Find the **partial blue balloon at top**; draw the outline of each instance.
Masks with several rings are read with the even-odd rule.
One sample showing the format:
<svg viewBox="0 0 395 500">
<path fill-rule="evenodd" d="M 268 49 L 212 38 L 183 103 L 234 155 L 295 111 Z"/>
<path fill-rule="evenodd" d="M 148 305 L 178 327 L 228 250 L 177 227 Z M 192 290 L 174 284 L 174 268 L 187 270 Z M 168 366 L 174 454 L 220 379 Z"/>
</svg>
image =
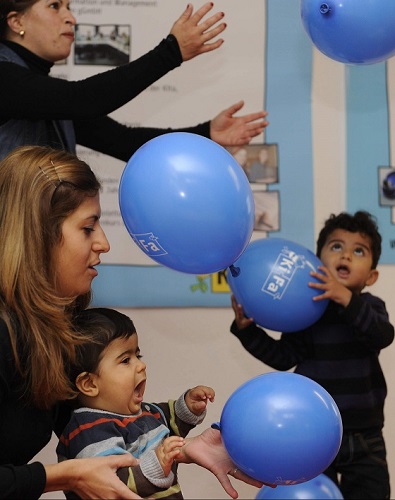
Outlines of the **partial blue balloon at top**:
<svg viewBox="0 0 395 500">
<path fill-rule="evenodd" d="M 128 161 L 121 178 L 119 190 L 119 201 L 122 218 L 131 237 L 144 253 L 158 263 L 179 271 L 194 274 L 208 274 L 225 269 L 239 257 L 249 242 L 253 230 L 254 216 L 254 200 L 250 185 L 243 169 L 227 150 L 210 139 L 192 133 L 172 132 L 155 138 L 143 145 Z"/>
<path fill-rule="evenodd" d="M 354 64 L 371 64 L 383 61 L 395 55 L 395 2 L 391 0 L 301 0 L 301 14 L 302 22 L 307 33 L 316 47 L 327 56 L 339 62 Z"/>
</svg>

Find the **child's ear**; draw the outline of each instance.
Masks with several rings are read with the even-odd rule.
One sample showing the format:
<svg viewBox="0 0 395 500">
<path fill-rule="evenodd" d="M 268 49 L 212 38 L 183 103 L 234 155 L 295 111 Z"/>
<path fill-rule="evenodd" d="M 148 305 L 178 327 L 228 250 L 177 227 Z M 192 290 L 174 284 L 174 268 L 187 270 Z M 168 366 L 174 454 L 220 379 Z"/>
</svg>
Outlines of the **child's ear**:
<svg viewBox="0 0 395 500">
<path fill-rule="evenodd" d="M 365 286 L 370 286 L 374 284 L 377 280 L 379 276 L 379 273 L 377 269 L 372 269 L 369 274 L 369 276 L 365 284 Z"/>
<path fill-rule="evenodd" d="M 79 391 L 86 396 L 92 397 L 96 397 L 99 393 L 99 389 L 96 383 L 96 378 L 94 374 L 87 372 L 83 372 L 77 376 L 75 383 Z"/>
</svg>

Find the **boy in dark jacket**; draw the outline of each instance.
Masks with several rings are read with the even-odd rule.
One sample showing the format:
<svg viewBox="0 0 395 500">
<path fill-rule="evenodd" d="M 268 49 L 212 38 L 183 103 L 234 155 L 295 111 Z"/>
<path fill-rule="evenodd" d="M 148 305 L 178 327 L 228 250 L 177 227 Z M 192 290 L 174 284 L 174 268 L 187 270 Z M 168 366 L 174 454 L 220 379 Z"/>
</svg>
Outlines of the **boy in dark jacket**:
<svg viewBox="0 0 395 500">
<path fill-rule="evenodd" d="M 330 216 L 319 235 L 317 243 L 317 255 L 324 265 L 310 274 L 320 281 L 308 285 L 322 291 L 314 300 L 330 299 L 329 305 L 322 317 L 313 325 L 301 331 L 285 333 L 277 340 L 271 337 L 250 318 L 245 317 L 242 306 L 232 296 L 232 306 L 235 312 L 235 319 L 231 326 L 231 331 L 240 341 L 246 350 L 258 359 L 277 370 L 288 370 L 295 367 L 295 372 L 313 379 L 331 394 L 338 406 L 342 417 L 344 433 L 339 453 L 325 474 L 338 484 L 345 499 L 390 499 L 390 484 L 385 445 L 382 431 L 384 423 L 384 403 L 387 393 L 386 383 L 379 361 L 380 350 L 390 345 L 394 338 L 394 331 L 383 300 L 368 293 L 362 293 L 364 288 L 374 284 L 378 278 L 377 266 L 381 252 L 381 238 L 375 221 L 369 213 L 360 210 L 353 215 L 346 213 Z"/>
</svg>

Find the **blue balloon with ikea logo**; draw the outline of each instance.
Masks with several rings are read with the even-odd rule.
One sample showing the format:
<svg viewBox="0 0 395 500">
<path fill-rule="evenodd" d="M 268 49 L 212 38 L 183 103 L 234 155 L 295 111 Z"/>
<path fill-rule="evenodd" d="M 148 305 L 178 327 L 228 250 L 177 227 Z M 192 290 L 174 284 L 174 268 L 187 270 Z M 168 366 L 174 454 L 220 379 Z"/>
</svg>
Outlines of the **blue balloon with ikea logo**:
<svg viewBox="0 0 395 500">
<path fill-rule="evenodd" d="M 303 26 L 314 44 L 323 54 L 339 62 L 362 65 L 381 62 L 395 55 L 395 2 L 391 0 L 301 0 L 301 15 Z"/>
<path fill-rule="evenodd" d="M 126 227 L 133 240 L 146 255 L 158 263 L 178 271 L 194 274 L 208 274 L 226 269 L 240 256 L 248 244 L 252 234 L 254 221 L 254 202 L 252 190 L 243 169 L 227 150 L 210 139 L 188 132 L 172 132 L 152 139 L 138 149 L 128 162 L 121 177 L 119 189 L 119 201 L 121 214 Z"/>
<path fill-rule="evenodd" d="M 243 307 L 245 315 L 253 318 L 256 323 L 263 327 L 276 331 L 289 332 L 301 330 L 313 324 L 322 316 L 326 309 L 329 301 L 326 299 L 314 301 L 315 296 L 322 294 L 322 291 L 310 287 L 309 282 L 321 282 L 316 278 L 311 276 L 310 271 L 317 271 L 322 262 L 315 254 L 303 246 L 292 241 L 280 238 L 266 238 L 252 241 L 236 262 L 231 266 L 227 273 L 227 279 L 232 292 L 237 300 Z"/>
</svg>

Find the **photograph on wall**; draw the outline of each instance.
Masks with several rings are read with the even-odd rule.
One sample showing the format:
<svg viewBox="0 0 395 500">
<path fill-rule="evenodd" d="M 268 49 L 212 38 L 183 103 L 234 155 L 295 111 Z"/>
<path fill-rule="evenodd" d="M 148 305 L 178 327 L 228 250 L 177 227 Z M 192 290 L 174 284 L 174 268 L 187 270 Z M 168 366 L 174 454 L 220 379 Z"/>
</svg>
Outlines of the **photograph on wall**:
<svg viewBox="0 0 395 500">
<path fill-rule="evenodd" d="M 386 167 L 379 167 L 378 170 L 379 197 L 379 202 L 381 206 L 395 206 L 395 169 Z"/>
<path fill-rule="evenodd" d="M 75 37 L 74 60 L 74 65 L 93 65 L 116 66 L 128 63 L 130 59 L 130 25 L 109 24 L 77 24 L 75 28 Z"/>
<path fill-rule="evenodd" d="M 279 198 L 280 200 L 279 191 L 253 190 L 253 194 L 255 207 L 254 231 L 266 231 L 264 232 L 278 231 L 280 228 L 279 205 L 280 207 Z"/>
<path fill-rule="evenodd" d="M 270 184 L 279 182 L 278 173 L 278 144 L 250 144 L 236 150 L 235 152 L 230 151 L 246 173 L 250 183 Z"/>
</svg>

